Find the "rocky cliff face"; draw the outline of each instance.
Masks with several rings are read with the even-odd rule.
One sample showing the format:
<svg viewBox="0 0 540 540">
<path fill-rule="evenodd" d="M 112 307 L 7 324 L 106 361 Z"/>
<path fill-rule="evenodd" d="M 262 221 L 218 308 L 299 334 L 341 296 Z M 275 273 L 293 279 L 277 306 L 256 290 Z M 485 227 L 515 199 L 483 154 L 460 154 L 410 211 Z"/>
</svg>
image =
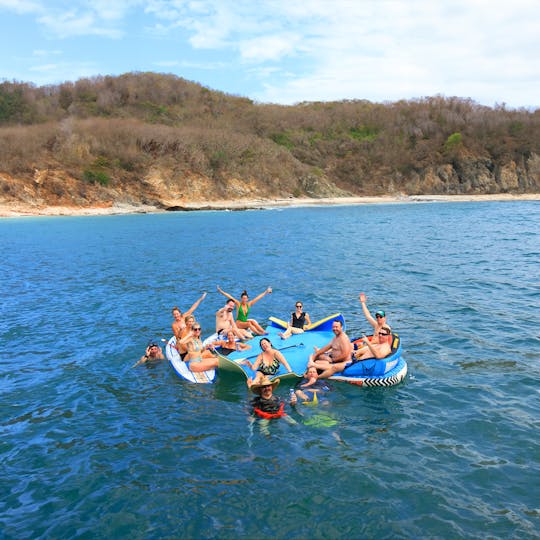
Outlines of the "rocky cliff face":
<svg viewBox="0 0 540 540">
<path fill-rule="evenodd" d="M 515 193 L 540 193 L 540 155 L 532 154 L 527 160 L 520 163 L 509 161 L 500 167 L 485 157 L 461 156 L 446 164 L 426 167 L 408 174 L 397 173 L 373 174 L 379 189 L 371 191 L 363 189 L 361 193 L 353 189 L 342 189 L 323 175 L 304 173 L 299 178 L 279 179 L 269 184 L 253 178 L 222 177 L 218 179 L 199 175 L 176 175 L 172 169 L 154 167 L 142 172 L 140 177 L 136 172 L 105 185 L 77 179 L 58 165 L 43 169 L 34 169 L 33 175 L 18 176 L 0 173 L 0 203 L 31 209 L 56 206 L 79 207 L 107 207 L 124 204 L 136 206 L 148 205 L 164 209 L 179 210 L 192 203 L 199 204 L 219 200 L 243 200 L 306 197 L 316 198 L 360 195 L 419 195 L 441 194 L 454 195 Z"/>
<path fill-rule="evenodd" d="M 540 156 L 532 154 L 530 158 L 518 164 L 514 161 L 509 161 L 503 165 L 496 165 L 488 158 L 469 156 L 464 156 L 442 165 L 427 167 L 419 171 L 414 171 L 406 177 L 399 175 L 396 184 L 403 185 L 403 192 L 410 194 L 447 194 L 451 195 L 470 194 L 527 193 L 540 193 Z"/>
</svg>

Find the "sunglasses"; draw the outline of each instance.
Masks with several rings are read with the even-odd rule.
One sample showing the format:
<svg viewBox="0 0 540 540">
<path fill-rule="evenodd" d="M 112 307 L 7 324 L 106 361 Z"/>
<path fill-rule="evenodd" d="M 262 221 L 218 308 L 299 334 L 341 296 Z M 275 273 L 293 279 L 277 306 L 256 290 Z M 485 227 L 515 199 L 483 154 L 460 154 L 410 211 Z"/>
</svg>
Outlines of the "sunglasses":
<svg viewBox="0 0 540 540">
<path fill-rule="evenodd" d="M 297 308 L 301 308 L 304 307 L 300 304 L 297 304 L 296 306 Z"/>
<path fill-rule="evenodd" d="M 377 313 L 376 318 L 384 318 L 384 316 L 379 314 L 378 315 Z"/>
<path fill-rule="evenodd" d="M 381 336 L 388 336 L 391 334 L 387 333 L 379 332 L 378 335 Z"/>
<path fill-rule="evenodd" d="M 199 327 L 192 327 L 193 331 L 201 331 L 201 328 Z"/>
</svg>

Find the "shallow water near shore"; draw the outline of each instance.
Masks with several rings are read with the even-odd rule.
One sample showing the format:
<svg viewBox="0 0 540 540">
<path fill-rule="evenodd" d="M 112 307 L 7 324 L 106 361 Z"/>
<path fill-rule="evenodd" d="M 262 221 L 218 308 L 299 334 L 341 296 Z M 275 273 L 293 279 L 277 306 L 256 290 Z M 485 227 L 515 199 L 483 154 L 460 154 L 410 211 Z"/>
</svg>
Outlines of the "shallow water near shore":
<svg viewBox="0 0 540 540">
<path fill-rule="evenodd" d="M 342 538 L 509 538 L 540 537 L 540 455 L 538 411 L 540 407 L 540 202 L 472 202 L 276 209 L 262 211 L 8 219 L 0 220 L 1 274 L 0 366 L 1 460 L 0 537 L 11 538 Z M 213 332 L 214 312 L 225 303 L 215 285 L 237 296 L 245 287 L 253 298 L 270 285 L 275 291 L 254 306 L 251 314 L 261 322 L 271 315 L 287 318 L 300 298 L 313 321 L 341 310 L 350 336 L 369 331 L 357 295 L 365 290 L 371 310 L 386 309 L 389 323 L 400 333 L 409 370 L 406 382 L 392 388 L 366 389 L 336 383 L 328 404 L 299 410 L 294 425 L 281 420 L 266 426 L 249 419 L 245 382 L 230 375 L 219 376 L 216 385 L 192 385 L 178 378 L 168 364 L 131 369 L 150 339 L 169 338 L 172 305 L 185 310 L 206 290 L 208 295 L 196 312 L 205 335 Z M 283 383 L 276 392 L 285 398 L 289 386 Z"/>
</svg>

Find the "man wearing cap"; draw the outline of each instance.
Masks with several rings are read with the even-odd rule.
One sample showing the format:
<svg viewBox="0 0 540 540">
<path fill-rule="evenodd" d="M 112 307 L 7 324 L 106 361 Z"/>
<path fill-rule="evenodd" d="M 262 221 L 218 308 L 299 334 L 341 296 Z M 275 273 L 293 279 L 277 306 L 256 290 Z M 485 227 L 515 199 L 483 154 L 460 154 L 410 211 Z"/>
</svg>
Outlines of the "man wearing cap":
<svg viewBox="0 0 540 540">
<path fill-rule="evenodd" d="M 140 359 L 133 367 L 135 367 L 141 364 L 148 362 L 153 362 L 164 359 L 164 356 L 162 350 L 155 342 L 150 342 L 145 351 L 145 355 L 143 355 Z"/>
<path fill-rule="evenodd" d="M 384 311 L 380 310 L 375 313 L 375 317 L 372 316 L 366 305 L 366 295 L 362 292 L 359 296 L 360 301 L 364 315 L 373 328 L 373 337 L 371 343 L 379 343 L 379 333 L 382 327 L 386 325 L 391 331 L 390 327 L 386 322 L 386 316 Z"/>
</svg>

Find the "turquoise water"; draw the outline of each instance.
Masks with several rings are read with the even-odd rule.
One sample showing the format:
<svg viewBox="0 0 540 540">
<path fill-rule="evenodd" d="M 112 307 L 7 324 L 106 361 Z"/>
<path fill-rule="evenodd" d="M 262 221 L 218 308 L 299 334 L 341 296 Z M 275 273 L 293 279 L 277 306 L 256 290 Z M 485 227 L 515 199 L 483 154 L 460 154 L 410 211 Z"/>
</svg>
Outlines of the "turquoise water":
<svg viewBox="0 0 540 540">
<path fill-rule="evenodd" d="M 0 332 L 0 537 L 5 538 L 461 538 L 509 538 L 540 537 L 540 453 L 538 412 L 540 408 L 540 204 L 535 202 L 418 204 L 98 217 L 0 219 L 0 287 L 1 309 Z M 245 384 L 233 376 L 220 376 L 215 386 L 191 385 L 178 378 L 168 364 L 130 369 L 151 338 L 169 338 L 172 305 L 187 309 L 205 289 L 209 294 L 196 312 L 206 335 L 213 330 L 214 312 L 224 304 L 216 285 L 236 295 L 246 287 L 252 297 L 271 285 L 275 291 L 255 305 L 252 314 L 261 322 L 271 315 L 286 318 L 299 298 L 314 321 L 338 310 L 344 314 L 350 336 L 368 330 L 357 296 L 365 290 L 371 310 L 386 309 L 389 323 L 400 332 L 410 373 L 404 383 L 393 388 L 365 389 L 336 383 L 328 406 L 304 409 L 296 425 L 274 420 L 267 428 L 249 420 Z M 277 392 L 284 397 L 289 389 L 284 383 Z"/>
</svg>

